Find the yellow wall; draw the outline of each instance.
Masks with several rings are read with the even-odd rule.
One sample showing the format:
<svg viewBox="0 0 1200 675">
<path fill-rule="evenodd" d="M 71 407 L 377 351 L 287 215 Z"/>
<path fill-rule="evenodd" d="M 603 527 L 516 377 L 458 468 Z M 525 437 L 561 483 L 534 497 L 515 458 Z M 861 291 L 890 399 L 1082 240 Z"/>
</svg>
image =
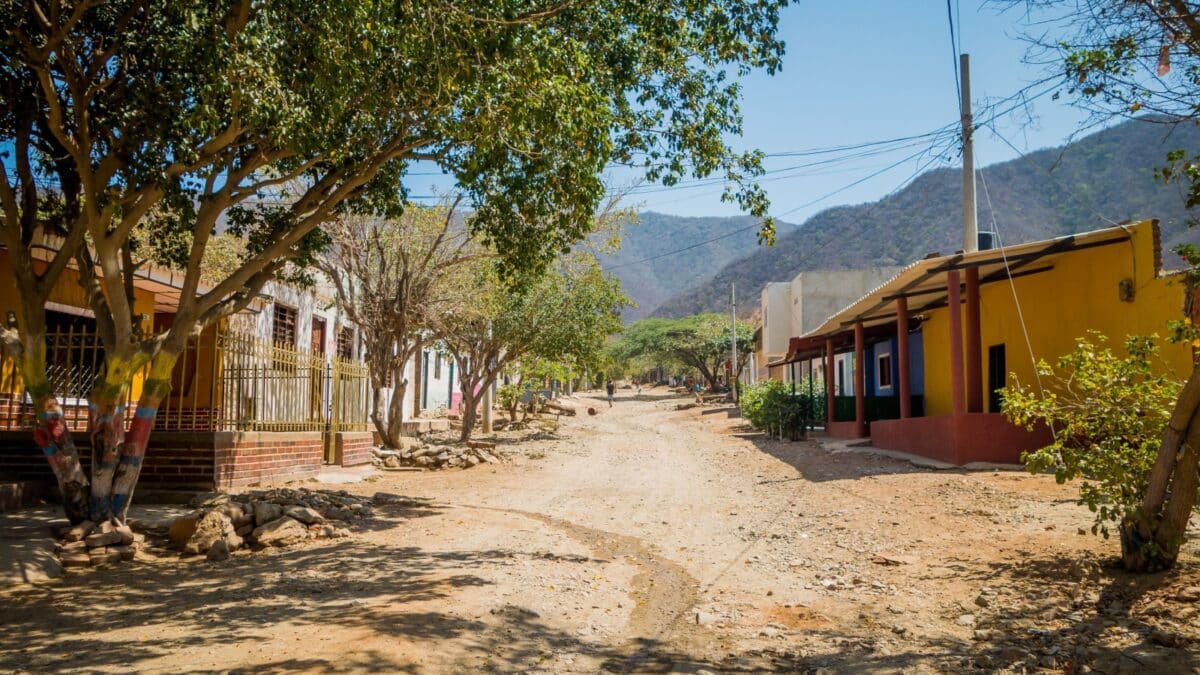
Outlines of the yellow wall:
<svg viewBox="0 0 1200 675">
<path fill-rule="evenodd" d="M 1062 254 L 1053 259 L 1053 270 L 1014 279 L 1015 292 L 1032 345 L 1033 359 L 1027 346 L 1014 300 L 1013 288 L 1007 280 L 985 284 L 981 289 L 982 381 L 986 391 L 988 346 L 1005 343 L 1007 370 L 1024 384 L 1035 382 L 1033 360 L 1042 359 L 1054 365 L 1058 357 L 1073 350 L 1075 339 L 1094 329 L 1104 333 L 1118 350 L 1127 335 L 1167 335 L 1167 321 L 1183 317 L 1184 284 L 1180 276 L 1161 276 L 1155 268 L 1155 231 L 1150 221 L 1128 226 L 1133 236 L 1130 241 Z M 925 415 L 944 415 L 953 413 L 949 352 L 949 307 L 931 311 L 923 327 L 925 366 Z M 1191 347 L 1161 341 L 1162 370 L 1183 379 L 1191 372 Z M 1135 295 L 1132 302 L 1120 301 L 1118 283 L 1123 278 L 1135 279 Z M 1034 262 L 1024 268 L 1035 269 L 1045 263 Z"/>
</svg>

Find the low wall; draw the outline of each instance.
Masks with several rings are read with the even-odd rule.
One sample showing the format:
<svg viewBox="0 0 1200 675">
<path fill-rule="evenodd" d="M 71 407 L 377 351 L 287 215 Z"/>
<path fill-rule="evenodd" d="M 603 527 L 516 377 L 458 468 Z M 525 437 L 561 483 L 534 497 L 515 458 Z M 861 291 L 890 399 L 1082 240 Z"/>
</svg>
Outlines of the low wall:
<svg viewBox="0 0 1200 675">
<path fill-rule="evenodd" d="M 149 448 L 143 463 L 138 485 L 153 488 L 212 490 L 214 485 L 214 435 L 210 433 L 192 432 L 156 432 L 151 435 Z M 0 431 L 0 473 L 21 480 L 45 480 L 53 484 L 54 478 L 44 454 L 34 443 L 32 431 Z M 74 432 L 72 436 L 85 471 L 90 471 L 91 453 L 90 439 L 86 433 Z"/>
<path fill-rule="evenodd" d="M 829 436 L 837 438 L 850 439 L 867 437 L 859 433 L 856 422 L 852 421 L 847 422 L 841 421 L 836 421 L 830 422 L 826 421 L 826 430 Z M 876 423 L 871 423 L 872 427 Z"/>
<path fill-rule="evenodd" d="M 911 453 L 958 465 L 979 462 L 1018 464 L 1022 453 L 1044 447 L 1054 440 L 1048 427 L 1040 426 L 1031 431 L 1015 426 L 999 413 L 971 413 L 957 416 L 936 416 L 871 422 L 871 440 L 874 447 Z"/>
<path fill-rule="evenodd" d="M 374 445 L 374 433 L 369 431 L 362 432 L 337 432 L 333 440 L 334 445 L 332 463 L 344 466 L 352 466 L 370 463 L 372 457 L 371 449 Z"/>
<path fill-rule="evenodd" d="M 323 456 L 323 432 L 218 432 L 213 435 L 215 439 L 215 484 L 218 489 L 300 480 L 316 476 L 322 466 Z"/>
</svg>

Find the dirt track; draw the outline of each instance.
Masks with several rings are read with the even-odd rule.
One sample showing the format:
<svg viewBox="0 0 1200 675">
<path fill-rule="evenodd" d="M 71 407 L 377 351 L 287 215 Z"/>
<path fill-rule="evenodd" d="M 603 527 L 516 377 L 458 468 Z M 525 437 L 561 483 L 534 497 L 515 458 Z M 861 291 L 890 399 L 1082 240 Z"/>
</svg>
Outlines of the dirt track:
<svg viewBox="0 0 1200 675">
<path fill-rule="evenodd" d="M 1200 602 L 1187 600 L 1200 582 L 1200 550 L 1194 535 L 1177 574 L 1131 580 L 1102 565 L 1117 545 L 1077 531 L 1090 524 L 1087 512 L 1071 503 L 1072 489 L 1017 472 L 937 472 L 869 454 L 828 452 L 813 443 L 766 443 L 720 409 L 674 411 L 675 398 L 621 394 L 615 408 L 567 420 L 557 435 L 523 443 L 513 464 L 437 473 L 390 473 L 376 481 L 345 486 L 355 492 L 389 491 L 429 500 L 419 507 L 381 506 L 368 529 L 347 540 L 277 552 L 234 556 L 230 561 L 136 564 L 0 595 L 0 670 L 341 672 L 614 671 L 790 671 L 997 670 L 1200 672 Z"/>
</svg>

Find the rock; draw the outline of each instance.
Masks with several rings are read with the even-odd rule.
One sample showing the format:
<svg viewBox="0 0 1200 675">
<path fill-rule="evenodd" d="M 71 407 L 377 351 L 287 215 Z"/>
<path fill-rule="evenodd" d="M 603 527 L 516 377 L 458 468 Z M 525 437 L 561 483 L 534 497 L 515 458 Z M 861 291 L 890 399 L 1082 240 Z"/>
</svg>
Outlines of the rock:
<svg viewBox="0 0 1200 675">
<path fill-rule="evenodd" d="M 120 536 L 119 544 L 125 546 L 133 544 L 135 540 L 135 535 L 131 528 L 126 525 L 122 525 L 114 529 L 114 532 L 118 533 Z"/>
<path fill-rule="evenodd" d="M 963 614 L 957 618 L 957 623 L 962 626 L 974 626 L 976 621 L 975 615 L 971 614 Z"/>
<path fill-rule="evenodd" d="M 76 542 L 81 541 L 91 533 L 96 526 L 96 523 L 92 521 L 84 521 L 67 529 L 62 538 L 68 542 Z"/>
<path fill-rule="evenodd" d="M 431 466 L 435 463 L 433 458 L 428 455 L 423 455 L 413 460 L 415 462 L 420 466 Z"/>
<path fill-rule="evenodd" d="M 237 537 L 235 530 L 229 517 L 217 509 L 205 513 L 198 522 L 193 534 L 184 546 L 184 554 L 194 555 L 206 553 L 216 541 L 230 538 Z"/>
<path fill-rule="evenodd" d="M 195 531 L 197 523 L 202 515 L 201 511 L 195 511 L 175 519 L 171 524 L 168 533 L 168 537 L 173 544 L 179 547 L 183 547 L 191 537 Z"/>
<path fill-rule="evenodd" d="M 336 538 L 343 538 L 351 536 L 350 530 L 346 528 L 337 528 L 333 535 Z"/>
<path fill-rule="evenodd" d="M 253 523 L 254 520 L 253 513 L 248 505 L 232 502 L 222 506 L 220 509 L 231 521 L 235 528 L 239 528 Z"/>
<path fill-rule="evenodd" d="M 302 523 L 288 516 L 284 516 L 255 529 L 252 536 L 259 545 L 282 547 L 302 541 L 307 538 L 307 529 Z"/>
<path fill-rule="evenodd" d="M 716 622 L 718 618 L 715 614 L 698 610 L 695 615 L 695 620 L 697 625 L 710 625 Z"/>
<path fill-rule="evenodd" d="M 101 548 L 122 543 L 122 534 L 114 530 L 107 532 L 90 534 L 85 539 L 86 545 L 90 548 Z"/>
<path fill-rule="evenodd" d="M 246 524 L 236 528 L 235 533 L 238 537 L 245 538 L 253 532 L 254 528 L 254 524 Z"/>
<path fill-rule="evenodd" d="M 230 558 L 230 550 L 225 540 L 221 539 L 216 541 L 208 550 L 206 557 L 208 561 L 222 561 Z"/>
<path fill-rule="evenodd" d="M 990 606 L 990 601 L 984 594 L 980 594 L 975 598 L 974 603 L 978 606 L 982 608 L 986 608 Z"/>
<path fill-rule="evenodd" d="M 894 625 L 892 628 L 892 632 L 898 635 L 904 635 L 909 630 L 905 627 L 900 625 Z"/>
<path fill-rule="evenodd" d="M 121 559 L 119 552 L 114 551 L 107 547 L 98 547 L 90 550 L 88 554 L 92 565 L 97 566 L 117 562 Z"/>
<path fill-rule="evenodd" d="M 204 508 L 210 508 L 219 506 L 229 502 L 230 498 L 228 494 L 217 492 L 207 492 L 196 495 L 189 504 L 193 507 Z"/>
<path fill-rule="evenodd" d="M 389 456 L 384 459 L 384 466 L 391 468 L 400 468 L 403 464 L 399 457 L 395 456 Z"/>
<path fill-rule="evenodd" d="M 497 445 L 493 442 L 479 441 L 471 440 L 467 442 L 467 446 L 473 449 L 494 450 Z"/>
<path fill-rule="evenodd" d="M 116 553 L 121 561 L 130 561 L 134 559 L 136 555 L 136 549 L 130 545 L 109 546 L 109 550 Z"/>
<path fill-rule="evenodd" d="M 416 500 L 399 494 L 383 492 L 376 492 L 370 500 L 376 504 L 388 505 L 413 506 Z"/>
<path fill-rule="evenodd" d="M 66 554 L 61 557 L 61 563 L 66 568 L 79 568 L 92 566 L 92 558 L 85 550 L 81 551 L 77 550 Z"/>
<path fill-rule="evenodd" d="M 1150 632 L 1149 638 L 1152 643 L 1162 646 L 1172 648 L 1179 648 L 1185 646 L 1187 642 L 1186 638 L 1176 633 L 1159 629 L 1155 629 Z"/>
<path fill-rule="evenodd" d="M 321 514 L 312 508 L 296 506 L 285 510 L 285 515 L 307 525 L 323 522 L 324 518 Z"/>
<path fill-rule="evenodd" d="M 447 462 L 450 458 L 452 456 L 450 452 L 446 450 L 445 449 L 434 457 L 434 459 L 439 464 Z"/>
<path fill-rule="evenodd" d="M 264 501 L 253 502 L 254 523 L 260 527 L 282 517 L 284 513 L 283 507 L 275 503 Z"/>
<path fill-rule="evenodd" d="M 463 460 L 468 467 L 473 467 L 481 463 L 481 460 L 477 457 L 472 455 L 464 458 Z"/>
<path fill-rule="evenodd" d="M 1200 602 L 1200 586 L 1192 586 L 1181 589 L 1176 595 L 1176 599 L 1182 602 Z"/>
<path fill-rule="evenodd" d="M 415 459 L 416 458 L 429 456 L 437 453 L 437 449 L 433 447 L 423 447 L 413 451 L 411 456 Z"/>
</svg>

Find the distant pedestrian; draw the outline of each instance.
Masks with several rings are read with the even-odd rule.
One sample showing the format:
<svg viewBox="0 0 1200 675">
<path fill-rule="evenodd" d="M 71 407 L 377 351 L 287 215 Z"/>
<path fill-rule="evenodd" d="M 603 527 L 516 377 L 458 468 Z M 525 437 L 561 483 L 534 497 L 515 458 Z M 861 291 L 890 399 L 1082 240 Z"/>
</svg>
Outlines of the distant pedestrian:
<svg viewBox="0 0 1200 675">
<path fill-rule="evenodd" d="M 606 383 L 607 399 L 610 408 L 613 406 L 613 402 L 615 387 L 614 382 L 610 379 Z"/>
<path fill-rule="evenodd" d="M 693 390 L 696 396 L 696 402 L 699 404 L 704 403 L 701 395 L 702 390 L 702 386 L 700 382 L 696 381 L 693 386 Z"/>
</svg>

